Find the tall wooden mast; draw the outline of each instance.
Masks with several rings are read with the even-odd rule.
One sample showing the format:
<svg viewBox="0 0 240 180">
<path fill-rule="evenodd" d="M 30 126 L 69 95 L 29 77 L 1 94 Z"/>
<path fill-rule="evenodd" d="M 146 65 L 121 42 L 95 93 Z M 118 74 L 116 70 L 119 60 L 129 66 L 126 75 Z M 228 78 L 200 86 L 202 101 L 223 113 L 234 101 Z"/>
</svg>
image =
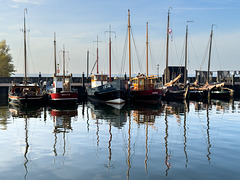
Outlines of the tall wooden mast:
<svg viewBox="0 0 240 180">
<path fill-rule="evenodd" d="M 214 26 L 213 24 L 211 28 L 210 41 L 209 54 L 208 65 L 207 78 L 207 83 L 209 83 L 209 78 L 210 68 L 210 64 L 211 54 L 212 42 L 213 30 L 213 26 Z"/>
<path fill-rule="evenodd" d="M 98 35 L 97 37 L 97 75 L 99 73 L 99 69 L 98 62 L 99 58 L 98 51 Z"/>
<path fill-rule="evenodd" d="M 97 75 L 99 73 L 99 69 L 98 62 L 99 58 L 98 51 L 98 35 L 97 37 Z"/>
<path fill-rule="evenodd" d="M 130 11 L 128 8 L 128 36 L 129 50 L 129 80 L 131 80 L 131 43 L 130 40 L 131 42 L 130 33 L 130 28 L 131 30 L 130 21 Z"/>
<path fill-rule="evenodd" d="M 87 81 L 89 77 L 89 49 L 87 52 Z"/>
<path fill-rule="evenodd" d="M 109 31 L 105 31 L 105 33 L 108 32 L 109 34 L 109 82 L 111 82 L 111 33 L 116 33 L 113 31 L 111 31 L 111 25 L 109 25 Z"/>
<path fill-rule="evenodd" d="M 92 41 L 97 43 L 97 61 L 96 59 L 97 67 L 97 74 L 99 74 L 99 55 L 98 46 L 98 42 L 102 42 L 98 40 L 98 35 L 97 37 L 97 41 Z"/>
<path fill-rule="evenodd" d="M 109 25 L 109 82 L 111 82 L 111 25 Z"/>
<path fill-rule="evenodd" d="M 169 44 L 169 34 L 170 30 L 169 27 L 170 13 L 170 7 L 168 10 L 168 14 L 167 29 L 167 38 L 166 53 L 166 67 L 165 72 L 165 76 L 164 80 L 165 78 L 165 83 L 164 83 L 165 85 L 168 81 L 169 83 L 169 73 L 168 62 L 168 58 Z"/>
<path fill-rule="evenodd" d="M 187 69 L 187 50 L 188 36 L 188 23 L 192 22 L 194 21 L 187 21 L 186 30 L 186 38 L 185 42 L 186 40 L 185 45 L 185 63 L 184 78 L 184 84 L 186 87 L 187 81 L 187 76 L 188 78 Z"/>
<path fill-rule="evenodd" d="M 57 69 L 56 56 L 56 34 L 54 31 L 54 63 L 55 69 L 54 76 L 58 75 L 57 74 Z"/>
<path fill-rule="evenodd" d="M 187 81 L 187 48 L 188 34 L 188 23 L 186 26 L 186 38 L 185 42 L 186 40 L 185 45 L 185 63 L 184 78 L 184 84 L 186 87 Z"/>
<path fill-rule="evenodd" d="M 63 83 L 65 83 L 65 46 L 63 44 Z"/>
<path fill-rule="evenodd" d="M 23 28 L 24 36 L 24 66 L 25 74 L 24 83 L 27 84 L 27 57 L 26 42 L 26 30 L 25 15 L 25 11 L 27 14 L 27 8 L 25 8 L 24 11 L 24 30 Z"/>
<path fill-rule="evenodd" d="M 148 21 L 146 24 L 146 75 L 148 78 Z"/>
</svg>

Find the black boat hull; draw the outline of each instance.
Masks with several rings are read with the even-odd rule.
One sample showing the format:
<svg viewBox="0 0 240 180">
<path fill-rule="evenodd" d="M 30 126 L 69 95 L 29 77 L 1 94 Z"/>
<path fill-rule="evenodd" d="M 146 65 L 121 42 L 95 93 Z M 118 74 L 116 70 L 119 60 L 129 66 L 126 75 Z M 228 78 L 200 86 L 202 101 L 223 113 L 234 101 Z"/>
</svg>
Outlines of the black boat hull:
<svg viewBox="0 0 240 180">
<path fill-rule="evenodd" d="M 118 79 L 116 80 L 108 83 L 97 87 L 91 88 L 92 87 L 87 88 L 87 92 L 88 98 L 89 98 L 94 101 L 109 103 L 115 104 L 119 104 L 124 103 L 127 98 L 127 92 L 124 81 L 120 79 Z"/>
</svg>

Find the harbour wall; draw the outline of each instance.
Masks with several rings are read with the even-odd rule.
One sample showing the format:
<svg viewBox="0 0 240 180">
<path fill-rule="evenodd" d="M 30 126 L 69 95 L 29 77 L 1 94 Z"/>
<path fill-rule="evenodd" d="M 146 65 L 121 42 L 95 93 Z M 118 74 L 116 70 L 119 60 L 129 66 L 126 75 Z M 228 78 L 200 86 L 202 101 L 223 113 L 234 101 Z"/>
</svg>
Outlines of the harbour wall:
<svg viewBox="0 0 240 180">
<path fill-rule="evenodd" d="M 23 81 L 23 77 L 0 77 L 0 98 L 5 101 L 8 97 L 8 93 L 9 87 L 10 86 L 14 83 L 20 83 Z M 81 76 L 83 77 L 72 77 L 72 85 L 73 89 L 77 89 L 79 95 L 79 99 L 81 100 L 85 98 L 86 94 L 86 87 L 90 85 L 90 78 L 84 77 L 84 75 Z M 240 98 L 240 82 L 237 80 L 240 78 L 234 78 L 236 79 L 231 82 L 225 82 L 225 86 L 234 90 L 234 97 L 239 98 Z M 49 85 L 52 84 L 53 80 L 53 77 L 44 77 L 38 76 L 40 77 L 28 77 L 28 81 L 31 82 L 36 82 L 40 84 L 44 84 L 42 83 L 45 82 Z M 188 81 L 191 83 L 195 81 L 196 78 L 194 77 L 188 77 Z M 158 83 L 161 87 L 162 83 L 162 79 L 161 76 L 158 80 Z M 217 79 L 213 77 L 211 81 L 216 82 Z"/>
</svg>

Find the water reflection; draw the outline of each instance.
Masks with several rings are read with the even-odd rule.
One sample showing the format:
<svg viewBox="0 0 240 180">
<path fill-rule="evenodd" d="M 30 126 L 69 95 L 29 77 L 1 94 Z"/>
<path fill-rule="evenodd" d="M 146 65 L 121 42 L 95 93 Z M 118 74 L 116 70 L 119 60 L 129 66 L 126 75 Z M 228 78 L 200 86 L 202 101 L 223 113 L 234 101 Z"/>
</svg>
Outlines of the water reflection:
<svg viewBox="0 0 240 180">
<path fill-rule="evenodd" d="M 63 108 L 56 108 L 50 109 L 51 115 L 52 119 L 53 117 L 54 128 L 53 132 L 54 134 L 54 138 L 53 151 L 55 156 L 58 156 L 57 150 L 56 146 L 57 146 L 58 139 L 58 135 L 56 134 L 61 134 L 62 132 L 63 138 L 62 136 L 63 142 L 63 151 L 62 156 L 64 156 L 66 152 L 66 133 L 72 132 L 73 129 L 71 123 L 71 119 L 78 116 L 77 108 L 77 105 L 76 107 L 72 107 L 68 108 L 67 107 Z"/>
<path fill-rule="evenodd" d="M 149 152 L 148 143 L 148 129 L 150 125 L 155 131 L 157 129 L 154 125 L 156 118 L 160 116 L 163 112 L 163 108 L 161 104 L 156 104 L 158 105 L 150 106 L 143 106 L 135 105 L 131 106 L 131 114 L 133 118 L 133 121 L 139 125 L 144 125 L 145 129 L 145 160 L 144 158 L 145 170 L 146 174 L 148 174 L 148 150 Z M 132 124 L 129 124 L 129 141 L 130 141 L 130 125 Z M 129 123 L 130 123 L 131 120 L 129 118 Z M 130 148 L 129 151 L 130 153 Z M 128 143 L 130 144 L 130 142 Z M 128 162 L 130 162 L 129 160 Z"/>
<path fill-rule="evenodd" d="M 235 138 L 238 131 L 234 129 L 236 126 L 230 125 L 228 132 L 223 135 L 216 131 L 222 128 L 224 131 L 229 122 L 225 120 L 230 113 L 238 113 L 240 102 L 212 101 L 208 103 L 190 101 L 192 102 L 164 102 L 157 106 L 125 105 L 119 109 L 111 106 L 89 102 L 80 104 L 79 106 L 70 109 L 48 108 L 24 109 L 8 107 L 14 119 L 22 118 L 24 123 L 24 150 L 21 155 L 24 160 L 21 166 L 25 168 L 25 178 L 34 171 L 29 172 L 31 162 L 34 161 L 33 155 L 38 153 L 30 153 L 34 143 L 37 143 L 38 149 L 34 148 L 34 151 L 41 151 L 41 148 L 46 148 L 51 151 L 42 157 L 38 154 L 38 158 L 41 162 L 53 159 L 53 167 L 64 169 L 69 165 L 77 175 L 84 174 L 86 178 L 94 170 L 99 177 L 103 179 L 103 172 L 108 173 L 109 180 L 114 178 L 117 172 L 122 179 L 162 179 L 173 178 L 179 170 L 189 178 L 188 174 L 189 170 L 193 170 L 197 172 L 196 167 L 209 173 L 207 169 L 217 169 L 213 164 L 220 164 L 221 158 L 216 155 L 223 152 L 225 157 L 230 156 L 219 148 L 222 144 L 227 145 L 231 144 L 223 140 L 229 140 L 231 130 L 235 130 Z M 35 120 L 36 126 L 43 128 L 49 133 L 49 142 L 44 143 L 31 141 L 31 129 L 29 117 L 40 117 L 39 122 Z M 7 113 L 3 113 L 0 108 L 0 115 L 7 117 Z M 83 163 L 87 166 L 84 168 L 78 166 Z M 44 118 L 44 126 L 39 125 Z M 63 159 L 64 163 L 60 163 L 58 159 Z M 44 132 L 42 128 L 37 134 Z M 91 156 L 97 153 L 97 158 Z M 236 118 L 235 114 L 231 118 Z M 81 141 L 78 140 L 81 135 Z M 220 123 L 219 117 L 222 118 Z"/>
<path fill-rule="evenodd" d="M 131 124 L 130 113 L 128 117 L 130 119 L 128 120 L 129 122 L 128 137 L 128 144 L 127 148 L 128 146 L 127 153 L 127 162 L 128 166 L 126 174 L 127 174 L 127 179 L 129 180 L 130 174 L 129 176 L 130 173 L 131 163 L 130 159 L 131 155 Z"/>
<path fill-rule="evenodd" d="M 110 123 L 115 127 L 120 128 L 124 126 L 127 120 L 126 111 L 126 109 L 124 108 L 119 109 L 105 104 L 99 103 L 95 103 L 91 102 L 93 103 L 88 103 L 88 105 L 91 110 L 91 115 L 92 119 L 97 121 L 101 119 L 102 120 L 104 120 Z"/>
<path fill-rule="evenodd" d="M 206 112 L 207 116 L 207 139 L 208 145 L 207 149 L 208 153 L 207 156 L 209 164 L 210 164 L 210 160 L 211 160 L 210 156 L 211 154 L 210 150 L 211 146 L 210 137 L 210 127 L 209 112 L 208 105 L 207 103 L 206 108 L 207 114 Z"/>
<path fill-rule="evenodd" d="M 9 122 L 9 120 L 10 114 L 8 110 L 8 106 L 4 105 L 5 106 L 0 106 L 0 130 L 7 130 L 7 125 Z"/>
<path fill-rule="evenodd" d="M 28 178 L 27 177 L 28 171 L 28 167 L 27 165 L 29 161 L 28 154 L 29 148 L 30 146 L 28 140 L 29 139 L 28 132 L 29 125 L 28 120 L 30 118 L 37 118 L 41 116 L 41 114 L 42 108 L 38 106 L 33 107 L 35 106 L 30 107 L 14 105 L 13 104 L 9 104 L 9 112 L 11 112 L 12 117 L 15 118 L 24 118 L 25 120 L 25 128 L 24 126 L 25 132 L 25 149 L 24 156 L 25 160 L 23 166 L 24 164 L 25 172 L 24 179 Z"/>
</svg>

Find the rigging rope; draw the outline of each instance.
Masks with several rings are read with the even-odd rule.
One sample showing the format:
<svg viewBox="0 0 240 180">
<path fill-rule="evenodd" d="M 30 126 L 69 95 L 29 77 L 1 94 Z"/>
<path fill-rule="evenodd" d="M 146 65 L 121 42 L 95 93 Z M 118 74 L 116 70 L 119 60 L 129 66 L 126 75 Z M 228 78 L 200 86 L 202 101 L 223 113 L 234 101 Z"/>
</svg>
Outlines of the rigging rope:
<svg viewBox="0 0 240 180">
<path fill-rule="evenodd" d="M 140 62 L 139 53 L 138 53 L 136 45 L 134 36 L 132 30 L 131 28 L 131 30 L 133 42 L 135 49 L 137 57 L 138 63 L 140 70 L 141 73 L 142 71 L 142 67 Z"/>
<path fill-rule="evenodd" d="M 115 52 L 113 47 L 113 55 L 115 62 L 117 66 L 117 70 L 119 75 L 121 74 L 121 70 L 118 68 L 121 66 L 118 65 L 117 56 L 117 54 L 116 56 L 117 52 L 117 48 L 118 50 L 117 45 L 117 39 L 115 34 L 115 50 L 116 50 Z M 116 52 L 116 54 L 114 53 Z M 114 67 L 116 67 L 115 65 Z"/>
<path fill-rule="evenodd" d="M 189 38 L 191 45 L 192 46 L 195 57 L 197 60 L 198 65 L 200 68 L 199 60 L 197 56 L 192 42 L 191 37 L 189 34 Z"/>
<path fill-rule="evenodd" d="M 217 57 L 220 69 L 222 70 L 221 64 L 218 52 L 216 44 L 217 46 L 217 44 L 214 37 L 213 35 L 213 40 L 215 49 L 217 54 Z"/>
<path fill-rule="evenodd" d="M 123 75 L 123 73 L 125 65 L 126 58 L 127 48 L 127 42 L 128 32 L 127 32 L 125 37 L 125 41 L 123 51 L 122 61 L 121 70 L 121 75 Z"/>
<path fill-rule="evenodd" d="M 30 39 L 29 41 L 30 37 L 28 32 L 28 39 L 27 37 L 28 40 L 28 44 L 27 42 L 30 56 L 29 57 L 31 58 L 29 58 L 31 61 L 33 67 L 33 71 L 36 75 L 36 73 L 34 65 L 31 51 L 30 46 Z M 28 76 L 29 75 L 29 71 L 27 71 Z M 27 64 L 28 64 L 28 63 L 27 62 Z"/>
<path fill-rule="evenodd" d="M 151 60 L 154 62 L 150 64 L 152 64 L 152 69 L 154 72 L 154 67 L 156 67 L 155 57 L 154 59 L 153 54 L 151 48 L 152 50 L 151 45 L 151 43 L 149 43 L 149 51 L 151 59 Z M 151 42 L 151 41 L 150 40 L 150 42 Z"/>
<path fill-rule="evenodd" d="M 205 52 L 205 54 L 203 58 L 202 63 L 200 67 L 200 72 L 202 68 L 202 67 L 205 62 L 207 55 L 208 50 L 210 45 L 210 39 L 209 39 Z"/>
</svg>

